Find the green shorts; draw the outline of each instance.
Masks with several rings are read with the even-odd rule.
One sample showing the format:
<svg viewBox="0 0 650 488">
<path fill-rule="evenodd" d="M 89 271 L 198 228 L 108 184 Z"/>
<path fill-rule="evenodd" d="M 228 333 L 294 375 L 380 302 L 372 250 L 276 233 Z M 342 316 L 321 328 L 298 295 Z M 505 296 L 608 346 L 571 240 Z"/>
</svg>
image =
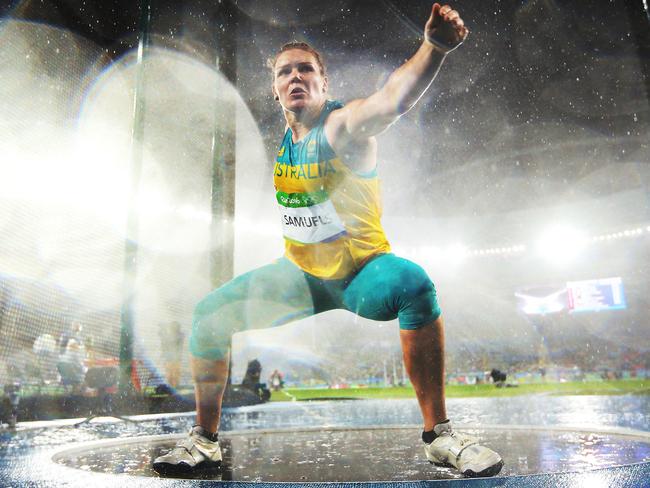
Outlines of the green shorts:
<svg viewBox="0 0 650 488">
<path fill-rule="evenodd" d="M 231 337 L 236 332 L 277 326 L 302 318 L 335 309 L 345 309 L 365 318 L 382 321 L 398 318 L 401 329 L 417 329 L 437 319 L 441 313 L 436 297 L 435 287 L 423 269 L 414 263 L 391 254 L 382 254 L 371 259 L 355 274 L 340 280 L 324 280 L 304 272 L 287 259 L 282 258 L 269 265 L 254 270 L 237 277 L 209 294 L 196 306 L 193 317 L 190 350 L 193 355 L 206 359 L 222 359 L 230 346 Z"/>
</svg>

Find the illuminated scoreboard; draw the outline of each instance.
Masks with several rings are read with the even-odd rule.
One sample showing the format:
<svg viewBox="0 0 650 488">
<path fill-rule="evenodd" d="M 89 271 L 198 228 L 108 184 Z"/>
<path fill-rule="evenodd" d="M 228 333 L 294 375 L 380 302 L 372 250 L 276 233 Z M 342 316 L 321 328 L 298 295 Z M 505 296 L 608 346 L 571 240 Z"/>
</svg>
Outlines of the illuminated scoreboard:
<svg viewBox="0 0 650 488">
<path fill-rule="evenodd" d="M 610 278 L 569 282 L 567 284 L 567 304 L 569 312 L 581 312 L 626 309 L 626 304 L 622 280 L 620 277 Z"/>
<path fill-rule="evenodd" d="M 526 315 L 543 315 L 564 312 L 595 312 L 609 310 L 621 310 L 626 308 L 626 304 L 622 279 L 621 277 L 608 278 L 567 282 L 565 285 L 535 286 L 527 287 L 514 292 L 518 302 L 518 309 Z"/>
</svg>

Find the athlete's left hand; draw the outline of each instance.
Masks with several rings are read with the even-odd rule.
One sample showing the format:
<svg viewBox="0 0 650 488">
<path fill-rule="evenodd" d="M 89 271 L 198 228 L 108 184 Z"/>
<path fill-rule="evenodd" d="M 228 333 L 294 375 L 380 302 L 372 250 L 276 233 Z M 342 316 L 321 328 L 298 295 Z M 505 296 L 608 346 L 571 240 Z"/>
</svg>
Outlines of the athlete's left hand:
<svg viewBox="0 0 650 488">
<path fill-rule="evenodd" d="M 465 26 L 457 11 L 452 9 L 449 5 L 440 6 L 440 3 L 434 3 L 431 14 L 425 26 L 424 34 L 425 40 L 433 44 L 440 50 L 447 53 L 457 48 L 466 38 L 469 32 Z"/>
</svg>

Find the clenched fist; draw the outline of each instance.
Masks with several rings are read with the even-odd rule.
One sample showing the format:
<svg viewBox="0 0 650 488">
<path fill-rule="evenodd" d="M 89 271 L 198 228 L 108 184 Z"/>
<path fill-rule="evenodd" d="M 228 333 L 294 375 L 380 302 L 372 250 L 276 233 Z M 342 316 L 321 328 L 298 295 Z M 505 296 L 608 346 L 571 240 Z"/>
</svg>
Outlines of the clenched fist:
<svg viewBox="0 0 650 488">
<path fill-rule="evenodd" d="M 457 11 L 452 9 L 449 5 L 440 6 L 440 3 L 434 3 L 431 14 L 425 26 L 424 34 L 427 41 L 433 44 L 439 49 L 446 53 L 456 49 L 466 38 L 469 32 L 465 26 Z"/>
</svg>

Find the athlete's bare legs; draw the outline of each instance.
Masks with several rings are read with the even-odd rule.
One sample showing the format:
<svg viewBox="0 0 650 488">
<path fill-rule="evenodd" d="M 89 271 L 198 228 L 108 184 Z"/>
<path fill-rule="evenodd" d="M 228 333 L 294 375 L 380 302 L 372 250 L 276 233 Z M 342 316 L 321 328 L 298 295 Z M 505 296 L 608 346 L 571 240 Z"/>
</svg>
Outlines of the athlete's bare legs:
<svg viewBox="0 0 650 488">
<path fill-rule="evenodd" d="M 221 412 L 222 400 L 228 377 L 228 368 L 229 362 L 228 357 L 221 360 L 207 360 L 192 356 L 191 361 L 192 374 L 195 386 L 195 393 L 197 416 L 197 424 L 201 426 L 209 432 L 214 434 L 218 430 Z"/>
<path fill-rule="evenodd" d="M 444 383 L 444 329 L 442 316 L 434 321 L 416 330 L 400 329 L 400 337 L 405 367 L 415 391 L 424 421 L 424 431 L 431 431 L 435 425 L 447 419 L 446 413 Z"/>
</svg>

